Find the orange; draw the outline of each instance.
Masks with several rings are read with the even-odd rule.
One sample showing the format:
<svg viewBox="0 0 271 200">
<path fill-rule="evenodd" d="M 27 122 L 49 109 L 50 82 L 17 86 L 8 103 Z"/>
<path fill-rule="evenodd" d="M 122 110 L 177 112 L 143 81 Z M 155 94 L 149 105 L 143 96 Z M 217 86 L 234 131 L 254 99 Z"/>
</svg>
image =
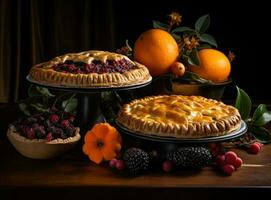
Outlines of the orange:
<svg viewBox="0 0 271 200">
<path fill-rule="evenodd" d="M 226 55 L 219 51 L 214 49 L 203 49 L 199 51 L 200 66 L 190 66 L 190 70 L 195 73 L 199 75 L 203 78 L 217 83 L 227 81 L 231 71 L 231 64 L 229 60 Z"/>
<path fill-rule="evenodd" d="M 175 75 L 180 77 L 184 75 L 185 71 L 185 66 L 180 62 L 174 62 L 171 66 L 171 72 Z"/>
<path fill-rule="evenodd" d="M 143 64 L 149 69 L 151 76 L 158 76 L 163 74 L 167 72 L 172 64 L 176 61 L 179 54 L 178 46 L 174 38 L 167 32 L 163 30 L 159 29 L 150 29 L 139 36 L 135 43 L 134 50 L 134 59 L 138 62 Z"/>
</svg>

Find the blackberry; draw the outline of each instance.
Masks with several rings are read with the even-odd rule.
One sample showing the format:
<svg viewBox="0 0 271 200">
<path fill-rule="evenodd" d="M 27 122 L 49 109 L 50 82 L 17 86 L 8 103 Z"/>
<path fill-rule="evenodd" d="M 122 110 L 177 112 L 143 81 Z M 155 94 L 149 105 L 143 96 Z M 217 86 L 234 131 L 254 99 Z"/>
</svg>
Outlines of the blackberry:
<svg viewBox="0 0 271 200">
<path fill-rule="evenodd" d="M 168 154 L 167 159 L 172 162 L 178 168 L 191 168 L 198 169 L 207 166 L 211 161 L 212 157 L 210 152 L 207 148 L 201 147 L 182 147 L 184 148 L 179 148 L 175 151 Z"/>
<path fill-rule="evenodd" d="M 70 137 L 74 135 L 75 129 L 71 127 L 66 127 L 65 130 L 65 134 L 68 136 L 66 137 Z"/>
<path fill-rule="evenodd" d="M 149 161 L 149 156 L 146 152 L 141 149 L 137 148 L 130 148 L 129 150 L 128 148 L 124 154 L 123 159 L 126 165 L 129 172 L 135 175 L 142 173 L 148 169 L 149 167 L 150 159 Z"/>
<path fill-rule="evenodd" d="M 178 167 L 183 167 L 183 163 L 185 163 L 185 156 L 183 151 L 179 151 L 179 149 L 176 150 L 171 152 L 170 151 L 167 155 L 167 160 L 173 163 L 175 167 L 180 168 Z"/>
</svg>

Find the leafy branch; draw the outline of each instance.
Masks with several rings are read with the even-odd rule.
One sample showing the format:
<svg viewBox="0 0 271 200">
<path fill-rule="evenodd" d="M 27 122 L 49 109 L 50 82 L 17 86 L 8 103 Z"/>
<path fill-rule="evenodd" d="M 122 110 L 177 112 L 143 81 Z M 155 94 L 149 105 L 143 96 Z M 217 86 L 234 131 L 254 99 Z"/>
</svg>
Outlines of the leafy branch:
<svg viewBox="0 0 271 200">
<path fill-rule="evenodd" d="M 180 48 L 180 59 L 186 64 L 192 65 L 196 65 L 196 66 L 200 65 L 200 61 L 198 55 L 198 50 L 205 48 L 217 47 L 217 43 L 214 37 L 206 32 L 210 25 L 211 20 L 209 14 L 204 15 L 199 18 L 195 23 L 193 28 L 185 26 L 179 26 L 182 17 L 179 13 L 173 12 L 169 15 L 170 19 L 168 24 L 157 21 L 153 21 L 153 27 L 165 30 L 169 32 L 173 36 L 177 42 Z"/>
<path fill-rule="evenodd" d="M 268 110 L 266 105 L 264 104 L 260 104 L 256 109 L 252 115 L 251 113 L 252 103 L 250 98 L 247 93 L 243 90 L 241 88 L 237 87 L 237 96 L 235 104 L 235 107 L 238 109 L 243 120 L 247 123 L 249 132 L 251 132 L 255 139 L 261 142 L 262 143 L 270 143 L 271 141 L 271 134 L 269 130 L 264 126 L 271 122 L 271 111 Z"/>
</svg>

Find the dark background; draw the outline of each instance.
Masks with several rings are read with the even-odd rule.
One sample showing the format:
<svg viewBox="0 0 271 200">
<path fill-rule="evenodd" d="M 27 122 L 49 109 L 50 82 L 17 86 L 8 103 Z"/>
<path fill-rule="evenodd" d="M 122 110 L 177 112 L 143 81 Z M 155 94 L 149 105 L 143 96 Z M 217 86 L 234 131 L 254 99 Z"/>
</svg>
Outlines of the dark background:
<svg viewBox="0 0 271 200">
<path fill-rule="evenodd" d="M 33 0 L 16 1 L 0 0 L 1 6 L 5 5 L 5 13 L 1 12 L 1 30 L 8 38 L 3 40 L 9 47 L 0 54 L 2 60 L 7 61 L 3 69 L 9 68 L 9 72 L 5 77 L 4 83 L 9 89 L 5 89 L 6 101 L 12 102 L 25 97 L 28 85 L 24 79 L 32 65 L 65 53 L 82 51 L 90 49 L 113 50 L 124 45 L 127 38 L 131 45 L 143 31 L 152 28 L 152 20 L 158 20 L 166 22 L 171 11 L 177 11 L 183 15 L 183 26 L 193 26 L 196 19 L 202 15 L 209 13 L 211 17 L 211 25 L 208 32 L 216 38 L 219 49 L 226 53 L 230 50 L 236 54 L 236 59 L 233 63 L 231 76 L 234 83 L 245 90 L 254 100 L 271 100 L 271 94 L 269 90 L 269 69 L 270 65 L 268 48 L 270 44 L 269 18 L 267 1 L 239 1 L 234 0 L 222 1 L 214 1 L 168 0 L 146 1 L 102 0 L 98 1 L 76 0 L 41 0 L 37 1 Z M 236 98 L 234 86 L 227 87 L 225 98 L 230 99 Z M 3 26 L 3 16 L 6 20 Z M 9 56 L 4 55 L 7 51 Z"/>
</svg>

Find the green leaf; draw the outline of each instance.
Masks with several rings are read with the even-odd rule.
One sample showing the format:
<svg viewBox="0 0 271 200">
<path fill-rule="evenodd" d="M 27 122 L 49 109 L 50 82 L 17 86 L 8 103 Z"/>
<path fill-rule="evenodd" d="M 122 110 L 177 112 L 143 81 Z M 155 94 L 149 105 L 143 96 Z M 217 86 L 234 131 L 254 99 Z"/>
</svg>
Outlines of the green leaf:
<svg viewBox="0 0 271 200">
<path fill-rule="evenodd" d="M 208 44 L 204 43 L 206 44 L 199 44 L 201 45 L 197 47 L 198 50 L 207 49 L 213 48 L 212 47 L 212 46 Z"/>
<path fill-rule="evenodd" d="M 158 21 L 153 20 L 152 23 L 153 21 L 153 27 L 156 28 L 166 30 L 168 30 L 169 27 L 170 26 L 166 24 Z"/>
<path fill-rule="evenodd" d="M 19 109 L 27 116 L 31 116 L 30 111 L 29 112 L 27 104 L 23 103 L 20 103 L 19 105 Z"/>
<path fill-rule="evenodd" d="M 205 84 L 206 83 L 211 83 L 211 82 L 199 76 L 199 75 L 189 71 L 186 71 L 184 75 L 181 77 L 180 76 L 180 80 L 193 81 L 194 81 Z"/>
<path fill-rule="evenodd" d="M 176 40 L 180 40 L 181 38 L 182 37 L 176 34 L 172 33 L 171 34 L 174 38 Z"/>
<path fill-rule="evenodd" d="M 34 109 L 35 107 L 35 110 L 39 113 L 48 112 L 49 110 L 49 108 L 45 108 L 42 104 L 30 104 L 30 107 L 31 105 Z"/>
<path fill-rule="evenodd" d="M 32 85 L 30 85 L 27 92 L 28 92 L 28 96 L 31 97 L 36 96 L 40 96 L 40 94 L 36 88 L 36 86 Z"/>
<path fill-rule="evenodd" d="M 75 112 L 76 108 L 77 108 L 78 102 L 77 98 L 69 98 L 69 99 L 62 102 L 62 109 L 63 107 L 64 111 L 69 112 Z"/>
<path fill-rule="evenodd" d="M 196 31 L 198 31 L 200 33 L 204 33 L 208 28 L 210 24 L 210 18 L 209 14 L 202 16 L 196 21 L 195 26 Z"/>
<path fill-rule="evenodd" d="M 51 98 L 49 97 L 53 97 L 56 96 L 51 93 L 50 92 L 47 88 L 37 86 L 31 85 L 28 90 L 28 93 L 29 97 L 40 96 L 45 96 Z"/>
<path fill-rule="evenodd" d="M 260 118 L 261 118 L 264 113 L 268 111 L 266 105 L 265 104 L 262 104 L 258 105 L 258 106 L 253 115 L 252 119 L 254 122 L 258 120 Z"/>
<path fill-rule="evenodd" d="M 195 32 L 195 30 L 191 28 L 187 27 L 179 27 L 174 29 L 170 32 L 175 33 L 191 32 Z"/>
<path fill-rule="evenodd" d="M 249 126 L 249 131 L 251 131 L 256 139 L 260 141 L 262 143 L 270 143 L 271 141 L 271 134 L 268 129 L 265 128 L 260 126 L 251 126 L 250 128 Z"/>
<path fill-rule="evenodd" d="M 267 111 L 266 107 L 264 104 L 265 108 L 262 108 L 258 109 L 259 107 L 257 109 L 254 114 L 255 114 L 255 119 L 253 114 L 253 125 L 258 126 L 262 126 L 270 122 L 271 120 L 271 112 L 269 111 Z M 257 111 L 258 110 L 260 111 Z"/>
<path fill-rule="evenodd" d="M 243 90 L 240 88 L 236 86 L 237 90 L 237 97 L 236 99 L 235 106 L 239 111 L 242 118 L 244 120 L 248 119 L 250 114 L 251 108 L 252 105 L 251 100 L 247 93 Z"/>
<path fill-rule="evenodd" d="M 205 42 L 213 46 L 217 47 L 217 43 L 214 37 L 209 34 L 203 34 L 199 36 L 200 41 Z"/>
<path fill-rule="evenodd" d="M 194 65 L 199 66 L 200 64 L 200 62 L 197 49 L 195 47 L 188 56 L 188 62 L 190 65 Z"/>
</svg>

